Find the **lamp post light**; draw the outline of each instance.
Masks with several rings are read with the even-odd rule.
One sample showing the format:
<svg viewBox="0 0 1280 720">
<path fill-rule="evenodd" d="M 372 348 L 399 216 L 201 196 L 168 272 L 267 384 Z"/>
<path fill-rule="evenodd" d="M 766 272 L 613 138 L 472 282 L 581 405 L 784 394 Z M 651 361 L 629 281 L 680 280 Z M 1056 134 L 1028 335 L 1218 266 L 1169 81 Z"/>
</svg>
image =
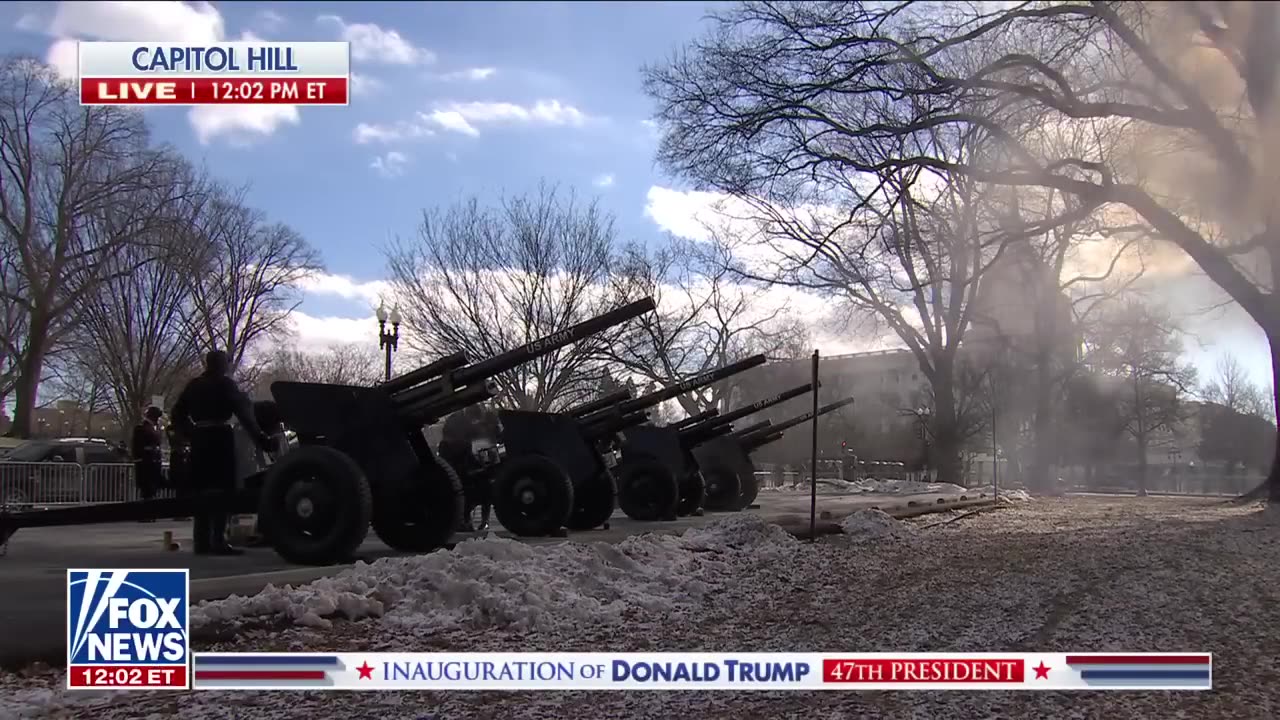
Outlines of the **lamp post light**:
<svg viewBox="0 0 1280 720">
<path fill-rule="evenodd" d="M 922 479 L 925 483 L 929 481 L 929 450 L 930 446 L 929 435 L 929 425 L 931 414 L 929 408 L 922 406 L 916 410 L 919 421 L 919 434 L 922 444 Z"/>
<path fill-rule="evenodd" d="M 379 326 L 379 347 L 385 350 L 385 380 L 389 381 L 392 377 L 392 354 L 398 348 L 399 326 L 401 322 L 401 316 L 396 306 L 388 313 L 384 303 L 380 303 L 376 311 L 376 315 Z M 386 326 L 389 321 L 392 326 L 392 331 L 387 333 Z"/>
</svg>

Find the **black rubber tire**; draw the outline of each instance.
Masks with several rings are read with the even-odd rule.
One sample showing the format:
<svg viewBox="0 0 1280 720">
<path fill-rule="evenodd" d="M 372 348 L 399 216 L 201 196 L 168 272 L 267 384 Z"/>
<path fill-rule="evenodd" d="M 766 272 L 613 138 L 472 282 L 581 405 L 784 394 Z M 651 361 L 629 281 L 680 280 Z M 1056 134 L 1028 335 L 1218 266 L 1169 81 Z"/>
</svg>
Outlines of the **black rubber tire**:
<svg viewBox="0 0 1280 720">
<path fill-rule="evenodd" d="M 600 527 L 610 519 L 617 506 L 617 485 L 611 471 L 606 470 L 594 478 L 574 489 L 575 506 L 566 524 L 569 529 L 579 531 L 590 530 Z"/>
<path fill-rule="evenodd" d="M 280 557 L 289 562 L 308 565 L 330 565 L 350 560 L 367 536 L 373 511 L 373 499 L 368 481 L 357 464 L 346 454 L 327 446 L 302 446 L 287 452 L 266 471 L 258 503 L 259 528 L 267 533 L 267 541 Z"/>
<path fill-rule="evenodd" d="M 617 467 L 618 499 L 619 506 L 627 516 L 634 520 L 648 522 L 675 519 L 680 496 L 679 483 L 666 466 L 655 459 L 646 457 L 633 458 L 622 461 Z"/>
<path fill-rule="evenodd" d="M 435 458 L 436 468 L 422 468 L 419 489 L 413 498 L 389 498 L 376 506 L 372 521 L 373 529 L 380 540 L 393 549 L 402 552 L 429 552 L 442 547 L 449 542 L 464 517 L 465 511 L 464 495 L 460 479 L 453 467 L 446 460 Z"/>
<path fill-rule="evenodd" d="M 689 516 L 694 514 L 703 504 L 705 497 L 705 484 L 700 472 L 696 470 L 685 475 L 680 484 L 680 497 L 677 507 L 677 516 Z"/>
<path fill-rule="evenodd" d="M 702 468 L 702 475 L 706 484 L 706 493 L 703 505 L 705 509 L 718 512 L 731 511 L 736 509 L 741 496 L 740 482 L 737 474 L 727 467 L 721 466 L 712 466 Z"/>
<path fill-rule="evenodd" d="M 741 511 L 747 509 L 756 501 L 759 491 L 759 484 L 755 476 L 754 472 L 746 474 L 738 474 L 739 486 L 739 497 L 735 507 L 736 510 Z"/>
<path fill-rule="evenodd" d="M 561 467 L 549 458 L 539 455 L 527 455 L 507 459 L 498 467 L 493 481 L 492 492 L 493 511 L 501 526 L 520 537 L 542 537 L 558 532 L 566 525 L 575 507 L 574 490 L 571 480 Z"/>
</svg>

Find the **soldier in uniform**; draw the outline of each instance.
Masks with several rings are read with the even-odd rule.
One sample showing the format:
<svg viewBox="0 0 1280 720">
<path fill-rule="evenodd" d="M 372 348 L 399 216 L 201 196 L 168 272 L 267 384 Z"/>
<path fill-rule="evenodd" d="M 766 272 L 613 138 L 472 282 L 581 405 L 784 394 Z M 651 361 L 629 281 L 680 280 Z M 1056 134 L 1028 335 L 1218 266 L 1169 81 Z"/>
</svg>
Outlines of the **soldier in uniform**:
<svg viewBox="0 0 1280 720">
<path fill-rule="evenodd" d="M 162 435 L 159 425 L 163 412 L 160 408 L 152 406 L 147 409 L 142 420 L 133 430 L 131 453 L 135 468 L 135 480 L 140 496 L 143 500 L 153 499 L 163 480 L 162 463 Z"/>
<path fill-rule="evenodd" d="M 202 491 L 215 490 L 230 491 L 235 489 L 237 464 L 233 429 L 229 423 L 233 416 L 263 450 L 271 448 L 271 441 L 257 425 L 249 400 L 229 375 L 230 367 L 229 359 L 225 352 L 215 350 L 206 355 L 204 373 L 189 382 L 179 395 L 173 409 L 173 421 L 190 443 L 189 483 L 193 490 Z M 235 555 L 242 553 L 226 542 L 228 507 L 215 505 L 198 509 L 194 518 L 193 539 L 196 554 Z"/>
<path fill-rule="evenodd" d="M 467 533 L 475 530 L 470 519 L 476 505 L 482 508 L 482 530 L 487 529 L 490 509 L 487 484 L 477 473 L 478 467 L 471 448 L 473 440 L 484 437 L 486 432 L 486 412 L 480 405 L 472 405 L 450 415 L 442 425 L 442 438 L 438 447 L 438 453 L 460 476 L 466 497 L 466 512 L 461 529 Z"/>
</svg>

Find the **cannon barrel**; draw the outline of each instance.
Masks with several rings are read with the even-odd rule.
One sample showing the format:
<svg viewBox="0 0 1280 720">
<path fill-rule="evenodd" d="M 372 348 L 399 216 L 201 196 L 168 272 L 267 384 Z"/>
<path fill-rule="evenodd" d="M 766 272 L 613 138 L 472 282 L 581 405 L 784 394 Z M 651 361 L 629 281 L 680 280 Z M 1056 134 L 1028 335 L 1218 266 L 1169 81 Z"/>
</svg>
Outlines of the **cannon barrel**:
<svg viewBox="0 0 1280 720">
<path fill-rule="evenodd" d="M 403 391 L 466 365 L 469 360 L 464 352 L 457 352 L 436 360 L 428 364 L 380 384 L 384 391 L 393 394 Z"/>
<path fill-rule="evenodd" d="M 630 390 L 622 389 L 605 395 L 597 399 L 568 409 L 565 414 L 575 417 L 584 417 L 598 411 L 618 404 L 632 397 Z"/>
<path fill-rule="evenodd" d="M 735 437 L 745 437 L 761 430 L 772 426 L 772 422 L 769 420 L 763 420 L 734 432 Z"/>
<path fill-rule="evenodd" d="M 455 411 L 484 402 L 498 394 L 498 385 L 492 380 L 487 380 L 463 388 L 453 393 L 426 397 L 414 404 L 402 406 L 397 410 L 401 417 L 414 423 L 431 424 Z"/>
<path fill-rule="evenodd" d="M 812 382 L 772 396 L 767 397 L 745 406 L 720 415 L 715 418 L 705 422 L 706 427 L 711 427 L 728 424 L 759 411 L 782 403 L 811 392 L 813 388 Z"/>
<path fill-rule="evenodd" d="M 426 398 L 489 379 L 539 357 L 552 353 L 564 347 L 640 316 L 655 309 L 653 298 L 644 298 L 518 347 L 472 364 L 457 368 L 444 374 L 439 378 L 404 391 L 394 396 L 395 403 L 402 408 L 415 406 Z"/>
<path fill-rule="evenodd" d="M 685 418 L 667 426 L 672 429 L 679 430 L 713 419 L 719 415 L 719 411 L 714 408 Z"/>
<path fill-rule="evenodd" d="M 644 424 L 649 419 L 647 410 L 640 410 L 628 413 L 612 412 L 584 427 L 584 434 L 589 440 L 594 441 L 619 433 L 628 428 Z"/>
<path fill-rule="evenodd" d="M 698 375 L 673 385 L 621 403 L 616 407 L 625 414 L 652 407 L 683 394 L 709 385 L 765 363 L 767 359 L 765 355 L 760 354 Z M 593 417 L 589 416 L 584 421 L 592 423 Z"/>
<path fill-rule="evenodd" d="M 754 440 L 749 444 L 748 451 L 753 451 L 759 448 L 782 439 L 785 433 L 781 432 L 774 432 L 772 433 L 766 433 L 759 438 Z"/>
<path fill-rule="evenodd" d="M 817 416 L 821 416 L 854 403 L 854 398 L 850 397 L 823 406 L 818 409 L 773 425 L 764 430 L 741 434 L 737 436 L 744 444 L 750 447 L 759 447 L 758 442 L 761 438 L 778 433 L 782 433 L 789 429 L 812 419 Z"/>
</svg>

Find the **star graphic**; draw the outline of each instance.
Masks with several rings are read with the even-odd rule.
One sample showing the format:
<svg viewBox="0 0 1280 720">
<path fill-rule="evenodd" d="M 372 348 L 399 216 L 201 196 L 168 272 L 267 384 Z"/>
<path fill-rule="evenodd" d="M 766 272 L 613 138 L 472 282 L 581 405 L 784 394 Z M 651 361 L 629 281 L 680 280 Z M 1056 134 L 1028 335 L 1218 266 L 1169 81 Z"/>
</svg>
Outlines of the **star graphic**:
<svg viewBox="0 0 1280 720">
<path fill-rule="evenodd" d="M 357 668 L 361 679 L 372 679 L 372 675 L 374 668 L 368 665 L 367 661 Z"/>
<path fill-rule="evenodd" d="M 1050 668 L 1041 661 L 1039 665 L 1033 669 L 1036 674 L 1036 679 L 1047 679 Z"/>
</svg>

